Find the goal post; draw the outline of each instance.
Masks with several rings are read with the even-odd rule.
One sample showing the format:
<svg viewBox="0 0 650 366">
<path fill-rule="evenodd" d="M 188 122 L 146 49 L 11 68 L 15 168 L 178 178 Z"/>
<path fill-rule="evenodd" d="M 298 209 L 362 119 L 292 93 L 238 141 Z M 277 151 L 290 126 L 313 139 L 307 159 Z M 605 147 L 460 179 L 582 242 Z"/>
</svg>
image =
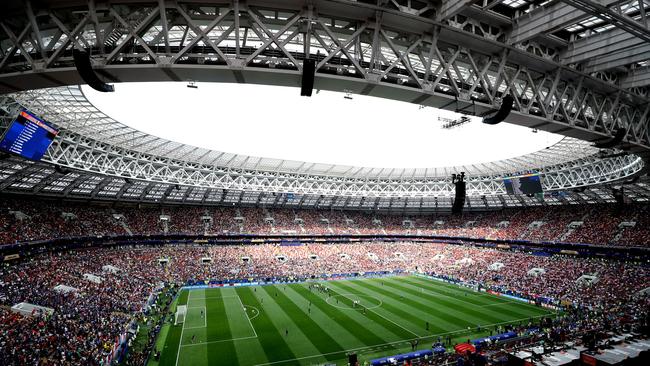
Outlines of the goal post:
<svg viewBox="0 0 650 366">
<path fill-rule="evenodd" d="M 175 325 L 181 324 L 184 323 L 186 317 L 187 311 L 187 306 L 185 305 L 178 305 L 176 309 L 175 320 Z"/>
</svg>

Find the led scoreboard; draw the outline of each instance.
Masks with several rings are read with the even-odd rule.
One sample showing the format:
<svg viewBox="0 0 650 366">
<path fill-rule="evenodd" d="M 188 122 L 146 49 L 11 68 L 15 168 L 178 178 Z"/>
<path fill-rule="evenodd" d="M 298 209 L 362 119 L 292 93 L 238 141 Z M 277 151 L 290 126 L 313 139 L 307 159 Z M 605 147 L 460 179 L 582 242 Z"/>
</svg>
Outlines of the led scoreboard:
<svg viewBox="0 0 650 366">
<path fill-rule="evenodd" d="M 9 127 L 0 142 L 0 150 L 7 152 L 16 154 L 32 160 L 40 160 L 59 132 L 31 113 L 23 109 Z"/>
<path fill-rule="evenodd" d="M 541 177 L 537 174 L 522 175 L 524 176 L 511 177 L 504 179 L 504 183 L 507 195 L 524 194 L 529 195 L 534 194 L 538 194 L 543 193 L 543 189 L 540 178 Z"/>
</svg>

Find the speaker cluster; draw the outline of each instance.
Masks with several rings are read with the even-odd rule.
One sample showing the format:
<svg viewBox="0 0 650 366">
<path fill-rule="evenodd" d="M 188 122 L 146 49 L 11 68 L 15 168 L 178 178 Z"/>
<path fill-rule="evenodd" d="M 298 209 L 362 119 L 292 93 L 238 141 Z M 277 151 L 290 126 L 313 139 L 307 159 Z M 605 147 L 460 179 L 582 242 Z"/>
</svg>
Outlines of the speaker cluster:
<svg viewBox="0 0 650 366">
<path fill-rule="evenodd" d="M 93 69 L 91 64 L 90 57 L 89 53 L 85 51 L 81 51 L 75 48 L 73 51 L 73 57 L 76 69 L 80 75 L 84 82 L 94 89 L 101 92 L 114 92 L 114 86 L 103 82 L 99 78 Z"/>
</svg>

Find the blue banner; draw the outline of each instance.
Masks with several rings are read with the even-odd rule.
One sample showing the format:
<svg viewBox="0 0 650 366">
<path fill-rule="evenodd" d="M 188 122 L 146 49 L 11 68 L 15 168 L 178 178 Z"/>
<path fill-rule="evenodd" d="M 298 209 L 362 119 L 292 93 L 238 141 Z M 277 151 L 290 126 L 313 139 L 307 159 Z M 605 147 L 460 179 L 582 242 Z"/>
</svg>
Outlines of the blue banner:
<svg viewBox="0 0 650 366">
<path fill-rule="evenodd" d="M 371 360 L 371 365 L 375 366 L 386 365 L 391 365 L 401 363 L 405 361 L 426 357 L 433 357 L 433 350 L 420 350 L 418 351 L 402 354 L 386 357 Z"/>
</svg>

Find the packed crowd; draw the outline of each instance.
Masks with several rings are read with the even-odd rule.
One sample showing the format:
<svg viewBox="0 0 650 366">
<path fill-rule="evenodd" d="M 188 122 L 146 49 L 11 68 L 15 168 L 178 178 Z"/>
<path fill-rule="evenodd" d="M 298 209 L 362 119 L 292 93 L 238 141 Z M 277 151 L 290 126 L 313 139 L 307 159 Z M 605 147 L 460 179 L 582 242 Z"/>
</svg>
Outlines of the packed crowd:
<svg viewBox="0 0 650 366">
<path fill-rule="evenodd" d="M 369 234 L 388 235 L 392 234 L 431 235 L 495 239 L 527 240 L 537 242 L 553 241 L 590 244 L 646 247 L 650 245 L 650 218 L 648 205 L 630 205 L 623 209 L 614 205 L 588 205 L 544 207 L 469 213 L 460 216 L 440 215 L 426 215 L 410 216 L 351 211 L 304 210 L 251 208 L 177 206 L 163 207 L 111 206 L 64 202 L 33 201 L 21 199 L 3 199 L 0 205 L 0 244 L 67 237 L 188 234 L 193 235 L 238 234 L 277 234 L 356 235 Z"/>
<path fill-rule="evenodd" d="M 117 337 L 124 332 L 133 314 L 142 310 L 145 301 L 153 289 L 157 279 L 134 269 L 144 254 L 127 251 L 99 251 L 95 252 L 71 252 L 64 254 L 46 254 L 17 265 L 5 265 L 0 271 L 0 294 L 3 307 L 0 314 L 0 338 L 3 342 L 0 346 L 0 365 L 59 365 L 98 364 L 112 349 Z M 8 307 L 23 302 L 54 309 L 54 314 L 44 317 L 20 316 L 8 311 Z M 121 271 L 115 273 L 101 270 L 106 263 L 115 263 Z M 84 279 L 84 274 L 95 274 L 101 277 L 101 284 Z M 69 291 L 54 288 L 59 285 L 71 287 Z"/>
<path fill-rule="evenodd" d="M 647 264 L 581 258 L 558 255 L 552 256 L 448 244 L 398 243 L 377 242 L 362 244 L 318 244 L 294 246 L 258 245 L 203 246 L 199 245 L 135 246 L 112 248 L 92 248 L 67 252 L 45 253 L 0 268 L 0 365 L 41 364 L 48 365 L 99 364 L 109 352 L 113 343 L 135 314 L 141 312 L 149 295 L 160 282 L 175 284 L 241 279 L 294 278 L 379 271 L 416 271 L 493 290 L 576 308 L 616 321 L 624 318 L 631 322 L 638 322 L 646 317 L 650 305 L 649 298 L 639 292 L 650 287 L 650 269 Z M 26 302 L 55 309 L 50 317 L 20 316 L 8 310 L 10 305 Z M 84 273 L 101 276 L 101 283 L 95 283 L 84 278 Z M 56 285 L 70 286 L 77 290 L 65 293 L 55 290 Z M 597 280 L 588 282 L 578 280 L 584 275 L 594 276 Z M 535 276 L 528 272 L 535 268 L 544 270 Z M 117 268 L 107 272 L 106 264 Z M 206 263 L 201 259 L 211 257 L 211 262 Z M 613 320 L 612 314 L 624 314 Z M 161 258 L 169 259 L 163 264 Z M 494 263 L 501 264 L 497 270 Z"/>
</svg>

